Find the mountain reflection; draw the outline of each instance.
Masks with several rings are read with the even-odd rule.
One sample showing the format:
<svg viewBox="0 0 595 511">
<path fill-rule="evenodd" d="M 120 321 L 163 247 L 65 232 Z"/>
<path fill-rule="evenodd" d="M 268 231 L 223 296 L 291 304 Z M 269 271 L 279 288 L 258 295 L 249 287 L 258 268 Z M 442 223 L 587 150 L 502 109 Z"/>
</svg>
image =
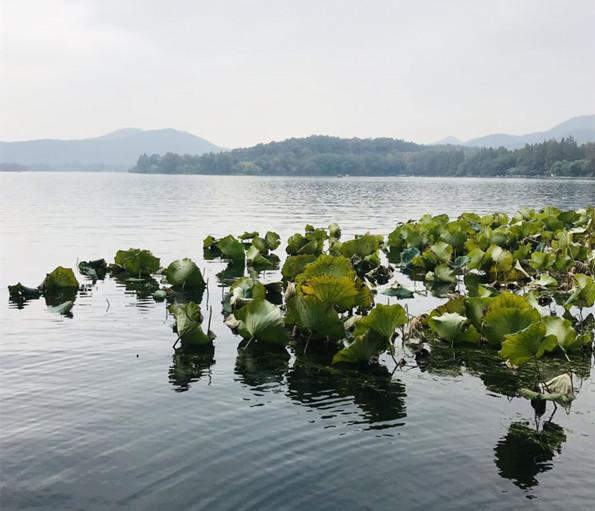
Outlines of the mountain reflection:
<svg viewBox="0 0 595 511">
<path fill-rule="evenodd" d="M 192 384 L 198 381 L 206 375 L 210 378 L 210 367 L 215 363 L 214 356 L 214 346 L 208 346 L 199 351 L 185 352 L 180 350 L 174 353 L 169 371 L 169 381 L 175 388 L 175 392 L 183 392 L 189 390 Z"/>
<path fill-rule="evenodd" d="M 551 469 L 553 465 L 552 460 L 556 454 L 560 454 L 562 445 L 566 440 L 566 436 L 562 427 L 554 423 L 546 422 L 541 431 L 535 430 L 525 422 L 515 422 L 510 425 L 508 432 L 498 443 L 495 449 L 495 461 L 501 477 L 509 479 L 520 488 L 525 489 L 538 485 L 537 475 Z"/>
<path fill-rule="evenodd" d="M 287 377 L 288 396 L 301 405 L 324 411 L 324 418 L 333 418 L 339 416 L 346 416 L 351 424 L 368 424 L 370 429 L 383 429 L 403 425 L 402 419 L 406 417 L 405 396 L 406 398 L 405 386 L 399 381 L 393 380 L 391 374 L 383 366 L 363 371 L 338 369 L 316 363 L 304 357 L 299 357 Z M 357 419 L 353 419 L 352 403 L 359 411 Z"/>
</svg>

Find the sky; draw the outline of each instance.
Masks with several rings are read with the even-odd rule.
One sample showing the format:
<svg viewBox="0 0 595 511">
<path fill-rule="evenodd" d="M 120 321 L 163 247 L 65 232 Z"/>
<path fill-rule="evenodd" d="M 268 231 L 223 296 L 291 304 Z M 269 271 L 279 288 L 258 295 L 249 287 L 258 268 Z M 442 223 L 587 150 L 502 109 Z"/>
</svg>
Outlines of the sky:
<svg viewBox="0 0 595 511">
<path fill-rule="evenodd" d="M 394 137 L 427 144 L 451 135 L 464 139 L 499 132 L 518 134 L 544 130 L 573 116 L 595 113 L 595 0 L 357 0 L 208 0 L 0 0 L 0 140 L 21 140 L 41 138 L 87 138 L 125 127 L 149 129 L 172 128 L 189 131 L 225 148 L 240 147 L 268 141 L 319 134 L 347 137 Z"/>
</svg>

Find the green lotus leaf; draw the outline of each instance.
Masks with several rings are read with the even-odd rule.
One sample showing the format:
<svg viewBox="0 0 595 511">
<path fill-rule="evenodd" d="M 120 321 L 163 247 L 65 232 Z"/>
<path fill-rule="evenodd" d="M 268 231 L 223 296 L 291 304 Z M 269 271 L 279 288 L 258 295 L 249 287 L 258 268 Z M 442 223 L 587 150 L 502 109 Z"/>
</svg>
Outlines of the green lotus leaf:
<svg viewBox="0 0 595 511">
<path fill-rule="evenodd" d="M 384 294 L 389 296 L 393 296 L 399 299 L 409 299 L 414 297 L 414 292 L 411 290 L 402 286 L 399 282 L 393 284 L 382 292 Z"/>
<path fill-rule="evenodd" d="M 249 300 L 258 299 L 264 299 L 266 295 L 266 291 L 265 286 L 258 281 L 249 277 L 240 277 L 234 281 L 230 287 L 229 299 L 230 311 L 225 312 L 229 312 L 246 304 Z"/>
<path fill-rule="evenodd" d="M 281 345 L 286 345 L 289 339 L 284 324 L 283 317 L 279 308 L 264 299 L 254 299 L 235 314 L 236 319 L 239 320 L 238 331 L 244 339 L 254 339 L 260 342 Z"/>
<path fill-rule="evenodd" d="M 173 261 L 167 268 L 164 273 L 168 283 L 174 288 L 188 290 L 195 290 L 199 291 L 205 289 L 205 282 L 201 272 L 195 263 L 190 258 L 184 258 L 184 259 Z"/>
<path fill-rule="evenodd" d="M 341 364 L 359 365 L 369 362 L 372 358 L 377 357 L 380 353 L 386 349 L 387 340 L 374 333 L 374 331 L 369 330 L 364 334 L 355 338 L 351 343 L 333 356 L 332 365 Z"/>
<path fill-rule="evenodd" d="M 351 279 L 356 278 L 350 261 L 346 257 L 340 256 L 331 256 L 322 254 L 313 262 L 304 267 L 302 274 L 298 278 L 298 280 L 306 280 L 318 276 L 325 275 L 337 277 L 348 277 Z"/>
<path fill-rule="evenodd" d="M 310 230 L 306 229 L 305 236 L 297 233 L 289 237 L 288 240 L 286 250 L 287 254 L 291 255 L 308 254 L 318 255 L 322 253 L 324 246 L 324 242 L 328 237 L 324 229 L 312 229 Z"/>
<path fill-rule="evenodd" d="M 441 282 L 446 283 L 453 284 L 457 282 L 456 276 L 454 272 L 447 264 L 442 264 L 435 267 L 433 272 L 427 272 L 425 279 L 426 281 L 435 282 Z"/>
<path fill-rule="evenodd" d="M 321 301 L 338 307 L 343 310 L 349 310 L 358 305 L 358 296 L 360 292 L 356 286 L 354 280 L 348 277 L 336 277 L 328 275 L 320 275 L 303 282 L 299 287 L 298 292 L 307 296 L 314 296 Z"/>
<path fill-rule="evenodd" d="M 356 323 L 354 334 L 355 337 L 362 335 L 367 331 L 371 330 L 381 337 L 390 340 L 397 329 L 408 322 L 408 317 L 404 308 L 398 304 L 389 305 L 377 304 L 369 313 Z"/>
<path fill-rule="evenodd" d="M 572 305 L 580 308 L 587 307 L 592 307 L 595 303 L 595 282 L 593 278 L 583 274 L 574 275 L 575 284 L 573 288 L 573 292 L 567 300 L 564 305 L 565 308 L 570 308 Z"/>
<path fill-rule="evenodd" d="M 352 240 L 344 241 L 341 246 L 341 251 L 342 255 L 348 258 L 355 256 L 362 258 L 376 253 L 380 247 L 380 245 L 383 241 L 383 237 L 366 233 L 366 234 L 359 236 Z"/>
<path fill-rule="evenodd" d="M 17 302 L 26 300 L 39 298 L 41 294 L 40 288 L 34 288 L 23 286 L 20 282 L 15 285 L 9 285 L 8 287 L 10 299 Z"/>
<path fill-rule="evenodd" d="M 414 259 L 420 255 L 420 251 L 419 249 L 415 247 L 411 247 L 404 250 L 401 254 L 401 262 L 403 265 L 407 265 L 411 264 Z"/>
<path fill-rule="evenodd" d="M 331 223 L 328 228 L 329 232 L 329 235 L 331 239 L 337 240 L 341 238 L 341 229 L 339 225 L 335 223 Z"/>
<path fill-rule="evenodd" d="M 265 235 L 265 240 L 268 250 L 274 250 L 278 248 L 281 243 L 281 240 L 279 234 L 273 231 L 268 231 Z"/>
<path fill-rule="evenodd" d="M 583 348 L 576 342 L 577 338 L 576 331 L 569 320 L 555 316 L 542 317 L 542 323 L 546 328 L 545 337 L 554 336 L 557 344 L 567 351 L 572 351 Z"/>
<path fill-rule="evenodd" d="M 215 248 L 217 241 L 212 235 L 208 235 L 203 241 L 203 249 L 206 250 L 210 250 L 214 248 Z"/>
<path fill-rule="evenodd" d="M 546 328 L 541 322 L 537 321 L 519 331 L 504 336 L 501 350 L 498 352 L 501 357 L 516 366 L 520 366 L 530 360 L 541 358 L 545 352 L 554 350 L 557 345 L 555 336 L 545 337 Z"/>
<path fill-rule="evenodd" d="M 257 249 L 260 253 L 266 254 L 268 251 L 268 247 L 267 243 L 264 238 L 257 236 L 255 236 L 252 240 L 251 247 L 253 247 Z M 245 256 L 248 258 L 248 254 Z"/>
<path fill-rule="evenodd" d="M 214 337 L 212 333 L 205 334 L 202 329 L 201 323 L 203 318 L 200 310 L 200 306 L 196 303 L 191 301 L 183 304 L 172 304 L 168 307 L 168 311 L 175 317 L 176 331 L 182 343 L 182 347 L 197 347 L 211 344 Z"/>
<path fill-rule="evenodd" d="M 287 302 L 287 315 L 285 319 L 288 325 L 296 325 L 309 336 L 313 339 L 327 339 L 333 341 L 339 340 L 345 336 L 345 330 L 337 312 L 333 309 L 331 305 L 323 303 L 313 296 L 295 296 Z"/>
<path fill-rule="evenodd" d="M 558 281 L 553 277 L 547 273 L 544 273 L 540 275 L 539 279 L 536 280 L 536 284 L 540 287 L 543 288 L 555 287 L 558 285 Z"/>
<path fill-rule="evenodd" d="M 481 329 L 482 322 L 486 310 L 490 304 L 493 299 L 490 297 L 481 297 L 469 297 L 465 299 L 465 312 L 466 316 L 476 328 Z"/>
<path fill-rule="evenodd" d="M 72 269 L 59 266 L 50 273 L 48 273 L 40 286 L 44 293 L 49 293 L 58 292 L 62 290 L 67 290 L 78 289 L 79 285 Z"/>
<path fill-rule="evenodd" d="M 148 250 L 132 248 L 128 250 L 118 250 L 114 259 L 116 268 L 134 275 L 143 276 L 148 276 L 157 271 L 160 266 L 160 260 L 156 257 Z"/>
<path fill-rule="evenodd" d="M 465 315 L 465 297 L 459 295 L 454 297 L 432 310 L 429 315 L 428 320 L 435 316 L 439 316 L 445 313 L 456 313 L 461 315 Z"/>
<path fill-rule="evenodd" d="M 107 270 L 107 262 L 103 259 L 96 259 L 98 260 L 83 261 L 79 262 L 78 267 L 80 273 L 94 280 L 101 279 L 105 277 Z"/>
<path fill-rule="evenodd" d="M 455 260 L 449 265 L 454 269 L 459 270 L 463 268 L 469 264 L 471 259 L 467 256 L 459 256 L 455 258 Z"/>
<path fill-rule="evenodd" d="M 452 256 L 453 251 L 453 247 L 447 243 L 440 241 L 429 247 L 428 251 L 428 256 L 434 263 L 436 265 L 449 262 Z"/>
<path fill-rule="evenodd" d="M 513 265 L 513 257 L 511 253 L 498 245 L 491 245 L 486 252 L 486 257 L 493 263 L 490 268 L 490 271 L 494 273 L 504 272 L 508 272 L 512 269 Z"/>
<path fill-rule="evenodd" d="M 166 299 L 168 295 L 167 291 L 163 289 L 159 289 L 154 292 L 152 296 L 155 301 L 162 301 Z"/>
<path fill-rule="evenodd" d="M 552 252 L 544 253 L 546 252 L 533 252 L 530 257 L 529 264 L 532 268 L 539 271 L 543 271 L 548 269 L 552 267 L 556 260 L 556 255 Z"/>
<path fill-rule="evenodd" d="M 483 260 L 485 256 L 485 252 L 478 247 L 476 247 L 470 251 L 467 255 L 469 259 L 468 265 L 470 269 L 481 269 L 482 267 Z"/>
<path fill-rule="evenodd" d="M 259 236 L 259 232 L 257 231 L 252 231 L 250 232 L 246 231 L 241 235 L 240 234 L 239 239 L 243 241 L 246 241 L 251 240 Z"/>
<path fill-rule="evenodd" d="M 527 308 L 494 307 L 494 302 L 498 299 L 495 299 L 489 307 L 484 317 L 483 326 L 483 333 L 489 343 L 496 346 L 500 345 L 505 336 L 509 335 L 524 329 L 533 323 L 539 321 L 540 317 L 539 312 L 529 305 Z"/>
<path fill-rule="evenodd" d="M 314 255 L 308 254 L 303 254 L 305 255 L 288 256 L 285 261 L 281 271 L 282 275 L 285 280 L 294 280 L 299 274 L 303 272 L 306 266 L 307 265 L 315 261 L 318 258 Z"/>
<path fill-rule="evenodd" d="M 245 255 L 245 250 L 243 244 L 234 237 L 232 235 L 228 235 L 218 241 L 216 245 L 218 249 L 221 253 L 224 258 L 234 260 L 236 261 L 244 259 Z"/>
<path fill-rule="evenodd" d="M 441 339 L 452 342 L 460 335 L 467 321 L 467 318 L 457 313 L 444 313 L 443 315 L 432 317 L 428 323 L 432 329 Z"/>
<path fill-rule="evenodd" d="M 251 245 L 246 251 L 246 259 L 248 264 L 255 267 L 262 268 L 273 268 L 277 265 L 272 260 L 262 255 L 255 245 Z"/>
</svg>

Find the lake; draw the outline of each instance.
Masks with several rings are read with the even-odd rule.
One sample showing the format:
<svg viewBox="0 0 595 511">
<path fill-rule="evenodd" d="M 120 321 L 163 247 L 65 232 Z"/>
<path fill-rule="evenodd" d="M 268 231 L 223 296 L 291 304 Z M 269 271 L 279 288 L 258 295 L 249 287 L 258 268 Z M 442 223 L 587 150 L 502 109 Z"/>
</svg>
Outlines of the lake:
<svg viewBox="0 0 595 511">
<path fill-rule="evenodd" d="M 547 427 L 551 445 L 538 445 L 530 440 L 535 416 L 529 402 L 513 396 L 515 389 L 504 370 L 495 370 L 475 353 L 438 355 L 425 371 L 410 366 L 392 372 L 394 363 L 383 359 L 386 368 L 368 372 L 329 368 L 317 362 L 316 355 L 297 354 L 288 348 L 287 356 L 238 350 L 239 339 L 222 323 L 218 274 L 226 264 L 202 259 L 202 239 L 208 234 L 219 236 L 251 230 L 280 232 L 283 241 L 309 223 L 319 227 L 338 221 L 345 239 L 366 231 L 387 235 L 398 222 L 427 213 L 512 212 L 523 206 L 575 209 L 595 204 L 595 180 L 574 180 L 441 178 L 317 178 L 180 176 L 92 173 L 0 173 L 1 297 L 1 446 L 2 510 L 208 509 L 225 510 L 365 510 L 406 509 L 474 510 L 590 508 L 595 498 L 595 384 L 590 357 L 582 364 L 577 397 L 568 411 L 559 408 Z M 37 285 L 57 265 L 76 268 L 77 260 L 113 257 L 117 249 L 148 248 L 165 263 L 188 256 L 205 268 L 213 311 L 214 353 L 195 357 L 173 353 L 172 318 L 166 316 L 165 304 L 127 289 L 108 277 L 78 294 L 71 318 L 49 313 L 43 299 L 29 302 L 22 310 L 8 304 L 7 284 Z M 442 302 L 430 297 L 411 306 L 419 313 Z M 275 280 L 279 272 L 268 272 L 267 279 Z"/>
</svg>

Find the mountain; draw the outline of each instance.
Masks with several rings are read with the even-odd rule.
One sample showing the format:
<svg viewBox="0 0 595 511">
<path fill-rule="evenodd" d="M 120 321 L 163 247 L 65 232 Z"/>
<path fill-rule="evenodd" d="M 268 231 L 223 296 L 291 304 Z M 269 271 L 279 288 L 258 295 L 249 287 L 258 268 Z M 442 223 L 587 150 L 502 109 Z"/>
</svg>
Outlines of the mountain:
<svg viewBox="0 0 595 511">
<path fill-rule="evenodd" d="M 62 140 L 48 139 L 13 142 L 0 142 L 0 165 L 5 168 L 8 164 L 24 166 L 32 170 L 127 170 L 135 165 L 140 154 L 163 154 L 169 152 L 196 155 L 212 152 L 218 152 L 222 149 L 206 140 L 187 132 L 170 129 L 144 130 L 133 128 L 126 128 L 93 138 L 74 140 Z"/>
<path fill-rule="evenodd" d="M 509 149 L 515 149 L 523 147 L 526 144 L 533 144 L 553 139 L 558 140 L 572 136 L 578 144 L 590 142 L 595 142 L 595 115 L 586 115 L 575 117 L 557 125 L 546 131 L 530 133 L 525 135 L 493 134 L 468 140 L 464 143 L 453 137 L 448 137 L 438 142 L 440 144 L 461 145 L 471 147 L 505 147 Z"/>
</svg>

